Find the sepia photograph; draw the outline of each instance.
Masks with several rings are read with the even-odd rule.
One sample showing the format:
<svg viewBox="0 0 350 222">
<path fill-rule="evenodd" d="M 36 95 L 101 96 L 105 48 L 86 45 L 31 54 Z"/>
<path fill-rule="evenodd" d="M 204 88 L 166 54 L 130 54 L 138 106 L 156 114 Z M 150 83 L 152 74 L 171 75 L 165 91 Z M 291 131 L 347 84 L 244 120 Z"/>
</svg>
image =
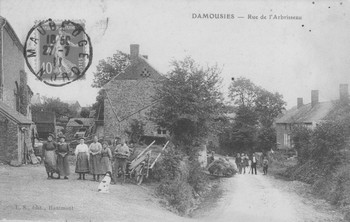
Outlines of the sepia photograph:
<svg viewBox="0 0 350 222">
<path fill-rule="evenodd" d="M 344 0 L 137 0 L 0 0 L 0 221 L 65 221 L 192 222 L 350 222 L 350 1 Z"/>
</svg>

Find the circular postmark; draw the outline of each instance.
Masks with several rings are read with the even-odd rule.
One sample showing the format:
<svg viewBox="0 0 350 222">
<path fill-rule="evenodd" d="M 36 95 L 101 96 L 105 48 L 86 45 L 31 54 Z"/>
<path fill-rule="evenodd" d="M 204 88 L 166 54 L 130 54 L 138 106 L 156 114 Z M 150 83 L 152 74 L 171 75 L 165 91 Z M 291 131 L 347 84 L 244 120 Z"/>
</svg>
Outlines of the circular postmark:
<svg viewBox="0 0 350 222">
<path fill-rule="evenodd" d="M 84 23 L 70 20 L 65 20 L 60 22 L 47 19 L 47 20 L 38 22 L 29 31 L 24 44 L 24 58 L 29 69 L 37 78 L 39 80 L 50 86 L 63 86 L 75 81 L 83 78 L 85 74 L 92 62 L 93 52 L 90 38 L 84 29 Z"/>
</svg>

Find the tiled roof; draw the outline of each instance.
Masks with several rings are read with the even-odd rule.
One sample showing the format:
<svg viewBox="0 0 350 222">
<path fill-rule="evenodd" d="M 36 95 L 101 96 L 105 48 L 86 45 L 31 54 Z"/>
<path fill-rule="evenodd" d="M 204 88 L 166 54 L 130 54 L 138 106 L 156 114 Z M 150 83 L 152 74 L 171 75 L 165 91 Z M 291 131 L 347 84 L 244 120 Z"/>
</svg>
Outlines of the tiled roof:
<svg viewBox="0 0 350 222">
<path fill-rule="evenodd" d="M 72 118 L 68 121 L 67 126 L 68 127 L 76 127 L 81 126 L 81 124 L 77 123 L 81 121 L 83 124 L 83 126 L 92 126 L 94 123 L 94 118 Z M 78 121 L 75 121 L 76 120 Z"/>
<path fill-rule="evenodd" d="M 116 80 L 138 80 L 151 78 L 152 79 L 158 79 L 163 78 L 159 71 L 154 68 L 143 56 L 138 56 L 137 59 L 131 61 L 130 65 L 126 68 L 124 72 L 112 78 L 108 83 L 103 86 L 104 89 L 108 89 L 109 85 Z"/>
<path fill-rule="evenodd" d="M 325 119 L 330 112 L 334 107 L 334 103 L 331 101 L 327 102 L 321 102 L 317 104 L 313 107 L 309 104 L 304 105 L 298 109 L 297 107 L 294 107 L 286 112 L 283 116 L 276 121 L 276 123 L 310 123 L 319 121 Z"/>
<path fill-rule="evenodd" d="M 33 122 L 20 113 L 14 110 L 6 104 L 1 101 L 0 102 L 0 114 L 13 121 L 20 124 L 32 124 Z"/>
</svg>

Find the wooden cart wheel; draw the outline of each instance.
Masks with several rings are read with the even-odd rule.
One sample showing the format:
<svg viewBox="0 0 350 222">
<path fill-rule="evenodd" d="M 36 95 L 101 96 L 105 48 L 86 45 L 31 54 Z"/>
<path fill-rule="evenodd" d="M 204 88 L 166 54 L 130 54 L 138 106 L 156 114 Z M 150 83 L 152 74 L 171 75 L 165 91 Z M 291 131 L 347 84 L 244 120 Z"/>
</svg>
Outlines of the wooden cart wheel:
<svg viewBox="0 0 350 222">
<path fill-rule="evenodd" d="M 141 184 L 143 181 L 144 176 L 145 175 L 141 174 L 139 175 L 138 175 L 136 179 L 137 185 L 141 185 Z"/>
<path fill-rule="evenodd" d="M 141 166 L 139 170 L 137 171 L 136 175 L 136 179 L 137 185 L 141 185 L 142 181 L 143 183 L 144 174 L 143 172 L 144 166 Z"/>
</svg>

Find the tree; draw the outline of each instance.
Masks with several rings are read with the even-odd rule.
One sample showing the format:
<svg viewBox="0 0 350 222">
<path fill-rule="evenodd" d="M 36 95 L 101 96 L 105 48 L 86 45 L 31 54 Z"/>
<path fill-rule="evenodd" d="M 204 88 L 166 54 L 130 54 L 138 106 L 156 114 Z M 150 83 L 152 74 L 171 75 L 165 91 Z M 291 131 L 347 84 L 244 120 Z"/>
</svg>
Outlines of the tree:
<svg viewBox="0 0 350 222">
<path fill-rule="evenodd" d="M 252 107 L 242 105 L 238 107 L 232 128 L 231 135 L 231 144 L 235 151 L 243 151 L 252 150 L 256 142 L 257 133 L 258 117 L 256 113 Z"/>
<path fill-rule="evenodd" d="M 229 87 L 229 98 L 233 101 L 235 105 L 240 106 L 244 106 L 253 107 L 256 99 L 258 96 L 260 90 L 261 89 L 252 82 L 250 80 L 243 77 L 239 77 L 239 78 L 231 83 Z"/>
<path fill-rule="evenodd" d="M 157 88 L 156 99 L 159 102 L 153 108 L 150 114 L 152 119 L 161 126 L 168 129 L 176 144 L 181 145 L 189 149 L 203 142 L 211 131 L 212 133 L 215 120 L 222 112 L 223 102 L 222 94 L 219 90 L 221 80 L 219 76 L 221 72 L 217 66 L 202 68 L 192 58 L 188 57 L 181 61 L 172 61 L 172 69 L 165 78 L 161 80 Z"/>
<path fill-rule="evenodd" d="M 130 56 L 127 54 L 120 51 L 118 51 L 111 57 L 107 57 L 107 59 L 103 59 L 99 61 L 99 63 L 96 68 L 97 70 L 94 74 L 94 78 L 93 82 L 92 87 L 99 88 L 103 87 L 106 83 L 107 83 L 114 77 L 125 71 L 126 67 L 130 64 Z"/>
<path fill-rule="evenodd" d="M 32 113 L 41 111 L 50 112 L 54 112 L 56 116 L 56 118 L 65 117 L 63 116 L 71 117 L 75 117 L 77 116 L 77 112 L 75 110 L 71 109 L 70 108 L 69 104 L 61 101 L 59 98 L 44 98 L 44 100 L 43 104 L 36 104 L 32 105 Z"/>
<path fill-rule="evenodd" d="M 130 63 L 130 57 L 128 54 L 118 51 L 111 57 L 107 57 L 107 59 L 100 60 L 96 68 L 98 70 L 94 74 L 94 78 L 93 82 L 92 87 L 99 88 L 103 87 L 107 83 L 114 77 L 124 72 L 126 68 Z M 94 117 L 100 120 L 104 120 L 104 97 L 105 95 L 103 89 L 100 89 L 96 98 L 96 102 L 92 106 L 92 110 L 96 111 Z"/>
<path fill-rule="evenodd" d="M 284 99 L 282 95 L 276 92 L 277 93 L 272 93 L 264 89 L 260 89 L 257 96 L 255 100 L 255 110 L 257 113 L 259 117 L 259 123 L 264 127 L 268 128 L 272 126 L 275 119 L 276 118 L 280 115 L 285 108 L 286 102 L 282 100 Z"/>
<path fill-rule="evenodd" d="M 80 111 L 80 116 L 83 118 L 89 118 L 90 112 L 90 110 L 86 108 L 82 108 L 81 113 Z"/>
<path fill-rule="evenodd" d="M 273 127 L 273 123 L 279 114 L 281 114 L 286 104 L 283 100 L 282 94 L 276 93 L 272 93 L 256 85 L 248 79 L 241 77 L 236 80 L 237 81 L 232 82 L 229 88 L 229 96 L 232 102 L 236 105 L 237 109 L 235 121 L 232 125 L 231 132 L 229 132 L 229 138 L 231 138 L 231 148 L 235 150 L 248 149 L 257 149 L 261 151 L 268 151 L 276 145 L 275 130 Z"/>
</svg>

